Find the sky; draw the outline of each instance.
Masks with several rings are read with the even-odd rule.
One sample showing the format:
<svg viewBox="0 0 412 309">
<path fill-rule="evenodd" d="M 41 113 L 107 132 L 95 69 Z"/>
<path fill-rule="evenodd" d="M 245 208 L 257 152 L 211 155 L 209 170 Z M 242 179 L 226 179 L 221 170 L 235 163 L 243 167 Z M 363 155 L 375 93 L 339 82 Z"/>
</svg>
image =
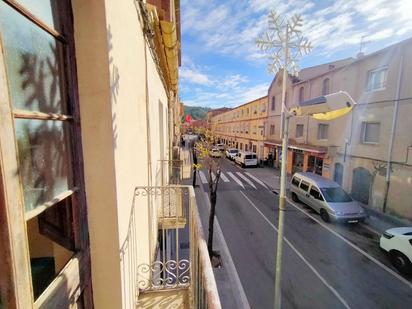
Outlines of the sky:
<svg viewBox="0 0 412 309">
<path fill-rule="evenodd" d="M 412 0 L 338 0 L 334 1 L 320 0 L 181 0 L 182 65 L 179 71 L 181 100 L 185 105 L 215 108 L 220 107 L 234 107 L 266 95 L 273 75 L 267 72 L 268 58 L 256 46 L 255 41 L 268 29 L 268 10 L 274 10 L 278 13 L 289 18 L 295 14 L 300 14 L 303 18 L 302 34 L 312 42 L 314 48 L 311 53 L 301 58 L 299 65 L 304 68 L 349 57 L 355 57 L 359 52 L 361 40 L 365 41 L 362 51 L 367 54 L 408 38 L 412 36 Z"/>
</svg>

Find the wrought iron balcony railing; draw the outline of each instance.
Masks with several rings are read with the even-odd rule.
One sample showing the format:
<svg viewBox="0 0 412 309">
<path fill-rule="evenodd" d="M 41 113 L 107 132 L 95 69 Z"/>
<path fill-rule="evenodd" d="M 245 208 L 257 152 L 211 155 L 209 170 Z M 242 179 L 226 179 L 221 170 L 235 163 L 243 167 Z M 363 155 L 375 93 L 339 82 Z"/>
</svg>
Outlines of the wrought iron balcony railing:
<svg viewBox="0 0 412 309">
<path fill-rule="evenodd" d="M 179 295 L 184 295 L 185 301 L 178 307 L 189 308 L 221 308 L 215 281 L 200 220 L 193 188 L 190 186 L 174 185 L 147 187 L 136 187 L 134 195 L 134 203 L 131 215 L 128 238 L 130 241 L 123 246 L 121 251 L 122 269 L 125 281 L 123 286 L 124 302 L 130 304 L 130 308 L 146 308 L 154 306 L 154 302 L 142 301 L 148 297 L 160 297 L 172 294 Z M 144 248 L 139 246 L 139 240 L 138 229 L 136 225 L 139 214 L 139 209 L 143 209 L 143 205 L 148 205 L 151 225 L 149 234 L 151 238 L 149 247 L 154 249 L 149 262 L 141 262 L 138 258 Z M 176 219 L 181 215 L 187 222 L 182 226 L 175 225 L 171 228 L 164 224 L 157 224 L 157 220 L 166 219 L 165 213 L 160 213 L 158 204 L 163 202 L 171 199 L 175 204 L 175 208 L 171 208 L 170 212 Z M 153 230 L 154 226 L 160 229 Z"/>
</svg>

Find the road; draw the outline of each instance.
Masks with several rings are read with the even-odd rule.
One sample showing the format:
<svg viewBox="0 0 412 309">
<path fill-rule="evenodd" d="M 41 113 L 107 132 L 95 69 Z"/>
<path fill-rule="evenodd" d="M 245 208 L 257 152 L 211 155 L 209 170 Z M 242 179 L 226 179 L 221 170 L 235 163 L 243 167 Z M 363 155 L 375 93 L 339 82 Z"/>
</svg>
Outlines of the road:
<svg viewBox="0 0 412 309">
<path fill-rule="evenodd" d="M 318 215 L 301 204 L 296 204 L 288 201 L 285 219 L 285 233 L 282 281 L 282 308 L 412 308 L 412 285 L 411 281 L 398 275 L 390 266 L 387 259 L 378 247 L 377 238 L 367 227 L 358 224 L 350 225 L 324 224 Z M 273 308 L 275 249 L 277 235 L 278 205 L 278 197 L 263 183 L 251 175 L 251 170 L 238 167 L 226 159 L 222 159 L 222 178 L 219 184 L 217 200 L 217 217 L 244 290 L 251 308 Z M 200 184 L 207 193 L 205 174 L 204 170 L 199 176 Z"/>
</svg>

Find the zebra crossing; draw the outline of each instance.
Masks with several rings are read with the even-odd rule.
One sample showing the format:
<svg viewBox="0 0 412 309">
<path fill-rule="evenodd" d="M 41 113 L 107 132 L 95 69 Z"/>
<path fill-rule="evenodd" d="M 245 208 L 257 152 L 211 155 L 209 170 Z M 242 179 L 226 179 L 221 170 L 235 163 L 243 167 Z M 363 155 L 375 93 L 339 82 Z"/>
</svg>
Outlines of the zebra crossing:
<svg viewBox="0 0 412 309">
<path fill-rule="evenodd" d="M 221 172 L 220 179 L 225 183 L 234 182 L 243 189 L 252 187 L 252 188 L 257 190 L 262 188 L 268 189 L 268 186 L 262 181 L 248 172 L 231 172 Z M 203 184 L 208 184 L 208 176 L 202 170 L 198 171 L 200 179 Z M 216 176 L 212 172 L 212 178 L 214 179 Z"/>
</svg>

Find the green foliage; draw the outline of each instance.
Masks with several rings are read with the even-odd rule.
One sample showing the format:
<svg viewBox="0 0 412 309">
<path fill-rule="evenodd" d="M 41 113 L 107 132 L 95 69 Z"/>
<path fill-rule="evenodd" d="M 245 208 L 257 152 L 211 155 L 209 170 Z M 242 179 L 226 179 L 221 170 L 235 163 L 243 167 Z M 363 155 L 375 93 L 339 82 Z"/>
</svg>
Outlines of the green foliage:
<svg viewBox="0 0 412 309">
<path fill-rule="evenodd" d="M 188 112 L 191 116 L 191 118 L 195 120 L 206 119 L 207 113 L 208 112 L 211 110 L 210 108 L 193 106 L 188 106 L 184 105 L 184 120 Z"/>
</svg>

